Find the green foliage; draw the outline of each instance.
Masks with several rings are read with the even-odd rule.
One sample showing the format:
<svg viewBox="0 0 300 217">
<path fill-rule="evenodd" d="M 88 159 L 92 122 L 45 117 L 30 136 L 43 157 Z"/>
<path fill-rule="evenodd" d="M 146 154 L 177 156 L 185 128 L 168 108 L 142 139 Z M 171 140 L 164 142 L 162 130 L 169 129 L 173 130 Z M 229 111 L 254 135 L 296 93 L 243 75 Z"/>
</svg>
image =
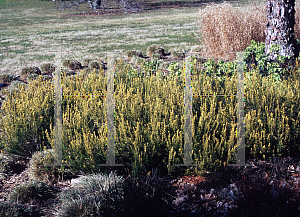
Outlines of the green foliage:
<svg viewBox="0 0 300 217">
<path fill-rule="evenodd" d="M 4 94 L 6 94 L 7 98 L 2 105 L 2 117 L 0 120 L 0 125 L 3 132 L 1 136 L 1 145 L 7 152 L 23 156 L 31 157 L 34 152 L 38 151 L 41 147 L 50 145 L 49 144 L 46 139 L 45 130 L 50 128 L 49 123 L 53 122 L 54 116 L 54 104 L 53 87 L 50 81 L 42 82 L 42 78 L 40 77 L 36 80 L 29 81 L 28 87 L 22 90 L 20 85 L 10 91 L 5 88 Z M 17 103 L 23 106 L 16 106 Z"/>
<path fill-rule="evenodd" d="M 274 78 L 275 82 L 277 82 L 283 79 L 283 77 L 286 72 L 291 70 L 291 69 L 290 65 L 287 69 L 280 68 L 279 64 L 275 62 L 269 62 L 267 61 L 268 57 L 265 53 L 265 44 L 263 43 L 257 43 L 253 40 L 252 39 L 251 43 L 252 44 L 243 51 L 247 52 L 251 52 L 249 53 L 245 53 L 245 61 L 250 60 L 251 55 L 252 51 L 256 57 L 256 59 L 258 66 L 259 71 L 262 76 L 269 76 L 273 78 Z M 270 49 L 270 52 L 276 51 L 277 55 L 277 59 L 282 63 L 284 63 L 286 59 L 290 59 L 290 56 L 284 57 L 280 55 L 279 54 L 280 45 L 275 46 L 273 43 Z"/>
<path fill-rule="evenodd" d="M 143 64 L 140 71 L 121 60 L 117 60 L 114 85 L 115 97 L 116 160 L 120 163 L 125 164 L 125 172 L 134 172 L 137 176 L 150 170 L 155 167 L 161 168 L 164 173 L 171 173 L 178 168 L 173 163 L 182 163 L 183 157 L 183 139 L 184 107 L 183 68 L 180 63 L 171 63 L 168 68 L 170 75 L 164 79 L 160 76 L 152 76 L 154 72 L 158 74 L 161 62 L 157 60 L 147 61 Z M 299 95 L 299 81 L 295 79 L 283 81 L 264 76 L 259 69 L 262 65 L 260 54 L 264 49 L 254 44 L 248 50 L 255 52 L 259 67 L 253 70 L 248 69 L 249 55 L 245 56 L 245 118 L 246 128 L 245 133 L 246 157 L 264 158 L 275 155 L 297 155 L 299 148 L 297 142 L 300 136 L 297 118 Z M 62 99 L 63 123 L 63 139 L 62 156 L 65 163 L 69 164 L 73 172 L 82 171 L 86 173 L 99 170 L 98 165 L 106 163 L 106 111 L 107 105 L 104 97 L 86 98 L 71 97 Z M 1 120 L 4 133 L 1 139 L 4 149 L 20 153 L 38 151 L 37 146 L 47 142 L 54 148 L 53 113 L 53 87 L 50 82 L 46 83 L 32 81 L 24 92 L 17 93 L 5 103 L 3 110 L 4 116 Z M 225 163 L 232 162 L 235 157 L 235 130 L 236 100 L 232 97 L 194 97 L 193 102 L 193 125 L 192 129 L 193 147 L 193 159 L 200 165 L 198 169 L 214 170 Z M 236 63 L 219 61 L 217 65 L 211 59 L 202 65 L 207 67 L 205 72 L 198 70 L 198 59 L 193 56 L 191 60 L 193 94 L 198 95 L 217 94 L 236 94 Z M 83 79 L 82 75 L 68 79 L 62 76 L 63 95 L 81 95 L 96 94 L 105 95 L 107 86 L 106 78 L 97 74 L 94 70 Z M 16 101 L 22 97 L 22 102 Z"/>
<path fill-rule="evenodd" d="M 151 61 L 147 61 L 143 64 L 142 69 L 145 72 L 147 72 L 146 77 L 148 77 L 158 70 L 159 64 L 157 59 L 155 59 Z"/>
</svg>

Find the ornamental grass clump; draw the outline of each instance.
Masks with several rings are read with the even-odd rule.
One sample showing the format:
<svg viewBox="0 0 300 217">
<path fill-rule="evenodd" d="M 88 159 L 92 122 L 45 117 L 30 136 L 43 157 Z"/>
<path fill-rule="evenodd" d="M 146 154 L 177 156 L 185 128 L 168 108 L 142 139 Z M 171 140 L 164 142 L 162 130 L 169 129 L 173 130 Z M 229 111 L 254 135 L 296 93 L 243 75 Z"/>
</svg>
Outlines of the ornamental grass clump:
<svg viewBox="0 0 300 217">
<path fill-rule="evenodd" d="M 53 183 L 58 181 L 59 177 L 59 173 L 58 166 L 54 166 L 54 149 L 51 149 L 47 150 L 42 151 L 44 152 L 39 151 L 34 153 L 29 163 L 29 171 L 28 175 L 31 180 L 35 180 L 52 184 Z M 49 164 L 51 165 L 46 165 Z"/>
<path fill-rule="evenodd" d="M 89 66 L 89 68 L 94 69 L 100 69 L 100 67 L 98 63 L 96 62 L 91 62 Z"/>
<path fill-rule="evenodd" d="M 265 30 L 265 25 L 268 19 L 265 5 L 265 1 L 258 4 L 254 3 L 249 6 L 244 8 L 234 7 L 228 2 L 225 2 L 220 4 L 212 4 L 200 9 L 198 22 L 200 28 L 199 32 L 202 38 L 203 50 L 202 55 L 207 58 L 211 58 L 216 60 L 233 61 L 236 59 L 236 52 L 242 52 L 246 47 L 250 45 L 252 39 L 258 42 L 265 42 L 266 35 Z M 298 7 L 296 6 L 295 19 L 295 38 L 300 38 L 300 17 Z"/>
<path fill-rule="evenodd" d="M 62 64 L 62 66 L 63 66 L 70 69 L 71 70 L 81 69 L 81 67 L 82 67 L 80 62 L 75 60 L 64 60 Z"/>
<path fill-rule="evenodd" d="M 32 182 L 28 182 L 21 185 L 17 186 L 10 192 L 8 200 L 11 202 L 25 203 L 29 203 L 32 204 L 38 201 L 41 202 L 46 202 L 47 200 L 55 198 L 56 194 L 56 192 L 50 187 L 43 182 L 38 181 L 34 181 Z"/>
<path fill-rule="evenodd" d="M 50 73 L 54 72 L 55 68 L 54 64 L 49 63 L 45 63 L 41 65 L 41 72 L 44 73 Z"/>
<path fill-rule="evenodd" d="M 27 67 L 22 69 L 21 74 L 24 78 L 24 76 L 27 77 L 29 75 L 34 74 L 39 75 L 41 74 L 41 70 L 37 67 L 33 66 L 31 67 Z"/>
<path fill-rule="evenodd" d="M 0 202 L 0 216 L 7 217 L 30 217 L 35 215 L 33 214 L 36 214 L 31 207 L 27 207 L 26 205 L 9 202 L 5 201 L 6 202 Z"/>
<path fill-rule="evenodd" d="M 123 180 L 124 179 L 111 172 L 109 175 L 97 174 L 82 176 L 76 179 L 71 182 L 72 186 L 71 188 L 62 192 L 61 193 L 58 198 L 58 204 L 61 204 L 59 210 L 57 210 L 57 216 L 71 216 L 75 214 L 78 216 L 90 216 L 94 215 L 113 216 L 118 211 L 119 211 L 124 201 L 124 195 L 122 187 Z"/>
<path fill-rule="evenodd" d="M 130 59 L 134 57 L 134 56 L 137 57 L 142 57 L 143 56 L 141 52 L 136 50 L 130 50 L 126 52 L 127 57 Z"/>
</svg>

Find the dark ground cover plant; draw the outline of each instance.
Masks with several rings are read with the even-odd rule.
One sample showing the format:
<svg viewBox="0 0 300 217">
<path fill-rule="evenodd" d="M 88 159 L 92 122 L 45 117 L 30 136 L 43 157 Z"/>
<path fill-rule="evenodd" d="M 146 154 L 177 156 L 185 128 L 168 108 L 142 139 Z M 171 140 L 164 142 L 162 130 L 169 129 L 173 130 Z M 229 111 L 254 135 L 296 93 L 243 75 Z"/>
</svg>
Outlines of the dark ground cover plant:
<svg viewBox="0 0 300 217">
<path fill-rule="evenodd" d="M 157 169 L 154 174 L 145 175 L 135 178 L 130 175 L 128 175 L 123 184 L 124 195 L 125 201 L 121 209 L 117 211 L 116 216 L 130 216 L 134 217 L 143 216 L 169 216 L 167 217 L 176 216 L 190 216 L 190 212 L 176 210 L 172 203 L 174 199 L 176 194 L 175 189 L 171 185 L 168 177 L 164 176 L 156 176 Z"/>
<path fill-rule="evenodd" d="M 207 180 L 201 184 L 197 184 L 197 189 L 195 193 L 188 192 L 189 198 L 191 198 L 194 193 L 197 198 L 201 198 L 198 196 L 204 192 L 210 192 L 211 188 L 215 190 L 218 201 L 223 201 L 223 198 L 220 193 L 222 188 L 229 188 L 228 186 L 234 183 L 236 185 L 238 192 L 234 201 L 236 207 L 226 215 L 231 217 L 236 216 L 275 216 L 291 216 L 295 217 L 300 215 L 300 199 L 299 194 L 293 187 L 290 169 L 300 171 L 300 164 L 299 159 L 287 157 L 275 157 L 271 160 L 265 161 L 256 160 L 248 161 L 249 164 L 253 164 L 253 166 L 243 167 L 235 167 L 225 166 L 220 168 L 214 173 L 208 176 Z M 216 203 L 208 207 L 203 206 L 207 202 L 202 200 L 199 204 L 205 213 L 205 216 L 218 216 Z"/>
<path fill-rule="evenodd" d="M 7 217 L 25 217 L 38 216 L 38 213 L 33 211 L 32 208 L 27 208 L 29 207 L 25 205 L 8 202 L 0 202 L 0 216 Z"/>
</svg>

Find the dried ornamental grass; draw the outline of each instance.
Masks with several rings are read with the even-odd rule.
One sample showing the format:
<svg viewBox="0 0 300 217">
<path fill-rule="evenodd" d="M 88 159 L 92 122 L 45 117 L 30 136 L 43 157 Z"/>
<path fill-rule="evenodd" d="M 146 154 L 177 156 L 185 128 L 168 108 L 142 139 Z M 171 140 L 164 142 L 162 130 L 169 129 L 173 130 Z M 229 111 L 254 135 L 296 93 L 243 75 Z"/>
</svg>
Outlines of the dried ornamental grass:
<svg viewBox="0 0 300 217">
<path fill-rule="evenodd" d="M 158 45 L 154 44 L 152 45 L 150 45 L 147 49 L 147 56 L 152 57 L 152 56 L 156 51 L 159 47 Z"/>
<path fill-rule="evenodd" d="M 253 7 L 245 9 L 234 8 L 228 3 L 227 2 L 220 4 L 212 4 L 205 8 L 199 10 L 200 23 L 200 32 L 202 36 L 204 46 L 203 55 L 207 57 L 225 60 L 227 59 L 231 61 L 236 59 L 235 53 L 228 54 L 229 51 L 243 51 L 251 43 L 251 39 L 255 39 L 257 41 L 264 41 L 265 36 L 264 29 L 265 23 L 267 18 L 265 8 L 264 6 L 257 7 Z"/>
<path fill-rule="evenodd" d="M 22 69 L 21 74 L 23 76 L 27 76 L 31 74 L 35 74 L 39 75 L 41 74 L 41 70 L 37 67 L 33 66 L 31 67 L 27 67 Z"/>
<path fill-rule="evenodd" d="M 49 63 L 45 63 L 41 65 L 41 72 L 44 73 L 50 73 L 54 72 L 55 68 L 55 66 L 53 64 Z"/>
<path fill-rule="evenodd" d="M 46 164 L 52 164 L 54 165 L 54 151 L 55 150 L 52 149 L 48 150 L 44 150 L 43 152 L 39 152 L 39 151 L 33 154 L 32 158 L 29 163 L 29 171 L 28 175 L 31 180 L 37 180 L 42 182 L 51 183 L 57 182 L 59 177 L 57 166 L 47 166 Z"/>
</svg>

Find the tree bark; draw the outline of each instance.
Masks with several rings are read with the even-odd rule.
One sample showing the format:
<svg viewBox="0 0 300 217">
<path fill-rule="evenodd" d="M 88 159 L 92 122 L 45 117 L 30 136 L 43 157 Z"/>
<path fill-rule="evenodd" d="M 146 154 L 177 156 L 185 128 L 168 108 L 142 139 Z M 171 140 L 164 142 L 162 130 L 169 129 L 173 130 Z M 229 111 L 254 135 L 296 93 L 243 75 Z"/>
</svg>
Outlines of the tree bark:
<svg viewBox="0 0 300 217">
<path fill-rule="evenodd" d="M 94 0 L 94 3 L 93 0 L 88 0 L 89 6 L 90 4 L 90 9 L 100 9 L 101 5 L 101 0 Z"/>
<path fill-rule="evenodd" d="M 296 44 L 296 40 L 294 36 L 295 14 L 295 0 L 267 0 L 267 4 L 266 6 L 268 15 L 268 21 L 266 25 L 266 29 L 265 34 L 266 32 L 265 49 L 265 53 L 268 57 L 269 61 L 273 61 L 276 60 L 277 55 L 275 51 L 271 53 L 270 49 L 272 44 L 279 45 L 281 46 L 279 53 L 279 55 L 286 56 L 290 56 L 294 59 L 299 56 L 299 49 Z"/>
</svg>

